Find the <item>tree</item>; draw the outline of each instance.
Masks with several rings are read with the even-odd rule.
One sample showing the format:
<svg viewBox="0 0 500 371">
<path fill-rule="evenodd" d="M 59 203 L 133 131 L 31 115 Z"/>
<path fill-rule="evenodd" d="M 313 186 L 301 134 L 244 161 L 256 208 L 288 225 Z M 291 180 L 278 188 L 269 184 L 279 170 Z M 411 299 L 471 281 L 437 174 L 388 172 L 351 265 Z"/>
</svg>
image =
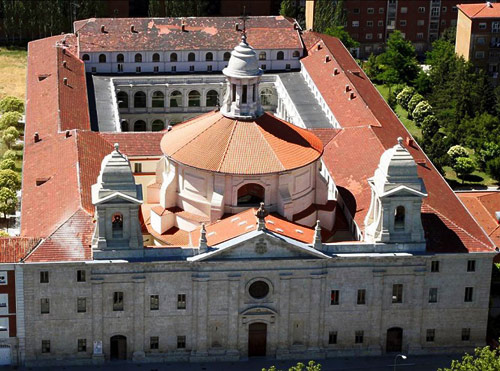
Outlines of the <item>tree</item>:
<svg viewBox="0 0 500 371">
<path fill-rule="evenodd" d="M 314 14 L 314 21 L 313 30 L 320 33 L 324 33 L 327 28 L 337 26 L 342 26 L 344 23 L 343 0 L 338 0 L 334 1 L 330 0 L 317 0 L 315 5 Z"/>
<path fill-rule="evenodd" d="M 454 161 L 458 158 L 461 157 L 467 157 L 469 156 L 467 150 L 463 147 L 459 145 L 453 145 L 447 152 L 447 153 L 451 160 Z"/>
<path fill-rule="evenodd" d="M 17 112 L 5 112 L 0 118 L 0 130 L 3 130 L 7 128 L 12 126 L 15 127 L 22 118 L 22 117 L 21 113 Z"/>
<path fill-rule="evenodd" d="M 476 348 L 473 356 L 467 353 L 463 356 L 461 361 L 453 360 L 450 368 L 438 369 L 438 371 L 491 371 L 500 370 L 500 358 L 498 352 L 498 348 L 493 350 L 488 346 L 481 348 Z"/>
<path fill-rule="evenodd" d="M 6 150 L 3 155 L 3 159 L 10 159 L 14 160 L 17 159 L 18 155 L 17 155 L 16 151 L 12 150 Z"/>
<path fill-rule="evenodd" d="M 3 170 L 8 169 L 16 171 L 16 164 L 14 160 L 10 159 L 5 159 L 0 162 L 0 169 Z"/>
<path fill-rule="evenodd" d="M 297 10 L 295 2 L 295 0 L 282 0 L 280 7 L 280 15 L 292 18 L 296 18 L 297 14 Z"/>
<path fill-rule="evenodd" d="M 0 170 L 0 188 L 8 188 L 14 191 L 20 190 L 21 186 L 21 182 L 20 177 L 16 172 L 12 170 L 7 169 L 5 170 Z"/>
<path fill-rule="evenodd" d="M 472 118 L 467 117 L 462 120 L 460 127 L 461 132 L 458 138 L 458 142 L 471 148 L 478 152 L 482 148 L 485 142 L 491 142 L 500 144 L 500 120 L 498 116 L 495 116 L 488 113 L 483 113 Z"/>
<path fill-rule="evenodd" d="M 500 157 L 496 157 L 496 158 L 490 160 L 486 162 L 486 169 L 489 175 L 496 180 L 500 182 Z"/>
<path fill-rule="evenodd" d="M 382 71 L 379 77 L 380 80 L 387 81 L 394 79 L 397 81 L 392 83 L 411 83 L 417 76 L 420 70 L 416 57 L 415 49 L 414 48 L 410 41 L 405 40 L 400 31 L 397 30 L 392 32 L 387 43 L 386 51 L 377 57 L 377 61 L 379 64 Z"/>
<path fill-rule="evenodd" d="M 16 128 L 11 126 L 6 129 L 3 134 L 2 139 L 9 149 L 10 149 L 19 137 L 19 133 L 17 129 Z"/>
<path fill-rule="evenodd" d="M 297 363 L 297 365 L 293 366 L 288 369 L 288 371 L 321 371 L 321 364 L 318 364 L 311 360 L 312 361 L 309 361 L 307 365 L 304 364 L 300 362 Z M 263 368 L 262 371 L 279 371 L 275 366 L 271 366 L 269 369 Z"/>
<path fill-rule="evenodd" d="M 11 96 L 7 96 L 0 100 L 0 111 L 1 113 L 10 112 L 16 112 L 23 113 L 24 111 L 24 102 L 20 99 L 16 97 Z"/>
<path fill-rule="evenodd" d="M 434 115 L 433 108 L 427 101 L 422 101 L 417 104 L 417 105 L 414 110 L 413 109 L 412 115 L 417 126 L 421 126 L 425 118 L 430 115 Z"/>
<path fill-rule="evenodd" d="M 372 53 L 367 60 L 363 65 L 363 69 L 369 78 L 374 81 L 378 81 L 377 77 L 381 72 L 381 71 L 377 62 L 376 57 L 373 53 Z M 499 95 L 500 93 L 500 88 L 499 90 Z M 396 93 L 397 97 L 398 93 Z"/>
<path fill-rule="evenodd" d="M 148 9 L 148 13 L 150 17 L 160 17 L 163 15 L 162 12 L 164 10 L 161 5 L 161 1 L 159 0 L 149 0 Z"/>
<path fill-rule="evenodd" d="M 359 42 L 355 41 L 350 35 L 346 30 L 345 32 L 344 26 L 332 26 L 327 28 L 324 32 L 326 34 L 339 38 L 345 46 L 347 48 L 354 48 L 359 46 Z"/>
<path fill-rule="evenodd" d="M 478 161 L 482 169 L 485 169 L 488 162 L 496 158 L 500 158 L 500 142 L 499 144 L 492 142 L 485 142 L 480 150 L 476 152 Z"/>
<path fill-rule="evenodd" d="M 466 157 L 457 157 L 452 164 L 452 168 L 456 173 L 458 178 L 462 179 L 462 185 L 464 182 L 464 178 L 465 176 L 470 174 L 475 171 L 476 167 L 475 161 L 470 158 Z"/>
<path fill-rule="evenodd" d="M 424 97 L 421 94 L 417 93 L 413 95 L 413 96 L 408 103 L 408 117 L 410 118 L 412 117 L 412 113 L 416 107 L 420 102 L 424 101 Z"/>
<path fill-rule="evenodd" d="M 408 109 L 408 104 L 411 99 L 415 93 L 415 90 L 411 87 L 406 87 L 396 96 L 398 104 L 402 106 L 404 109 Z"/>
<path fill-rule="evenodd" d="M 0 211 L 3 215 L 4 220 L 7 214 L 14 214 L 16 210 L 18 202 L 16 192 L 11 189 L 3 187 L 5 188 L 0 188 Z"/>
</svg>

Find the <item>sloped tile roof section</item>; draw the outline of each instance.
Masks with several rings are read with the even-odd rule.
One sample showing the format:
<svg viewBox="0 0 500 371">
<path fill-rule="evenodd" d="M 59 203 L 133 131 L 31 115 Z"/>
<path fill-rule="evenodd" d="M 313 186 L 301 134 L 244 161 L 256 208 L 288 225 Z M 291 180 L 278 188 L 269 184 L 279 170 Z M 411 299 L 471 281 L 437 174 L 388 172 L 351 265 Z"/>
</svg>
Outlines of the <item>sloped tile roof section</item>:
<svg viewBox="0 0 500 371">
<path fill-rule="evenodd" d="M 299 128 L 270 114 L 266 113 L 252 121 L 243 121 L 225 117 L 219 112 L 213 111 L 182 124 L 176 125 L 171 131 L 166 133 L 162 139 L 161 146 L 164 153 L 176 161 L 196 168 L 223 173 L 238 174 L 263 174 L 280 172 L 302 167 L 318 159 L 323 151 L 323 143 L 310 131 Z"/>
<path fill-rule="evenodd" d="M 0 240 L 0 263 L 15 263 L 20 261 L 36 247 L 41 240 L 40 238 L 24 237 L 2 237 Z"/>
<path fill-rule="evenodd" d="M 312 45 L 303 63 L 314 82 L 327 101 L 333 113 L 342 128 L 325 147 L 323 159 L 336 183 L 343 191 L 343 198 L 348 199 L 348 207 L 358 226 L 364 230 L 364 219 L 368 211 L 371 199 L 371 194 L 367 179 L 373 176 L 383 152 L 396 144 L 398 136 L 406 139 L 405 146 L 418 164 L 418 174 L 424 181 L 428 194 L 424 201 L 422 217 L 429 251 L 442 252 L 484 252 L 495 251 L 492 242 L 458 199 L 452 190 L 399 120 L 341 42 L 336 38 L 321 34 L 321 48 L 317 48 L 318 42 Z M 356 97 L 351 102 L 332 90 L 349 85 Z M 330 63 L 338 69 L 339 74 L 333 74 L 333 68 L 323 69 Z M 456 237 L 444 239 L 439 237 L 448 234 Z M 330 62 L 325 63 L 326 53 L 331 56 Z M 356 109 L 352 103 L 357 100 L 359 104 Z"/>
<path fill-rule="evenodd" d="M 160 143 L 165 133 L 166 132 L 128 132 L 116 133 L 100 132 L 99 135 L 110 144 L 119 143 L 120 148 L 120 152 L 124 153 L 127 156 L 161 156 L 162 154 Z"/>
<path fill-rule="evenodd" d="M 78 35 L 80 52 L 121 51 L 202 50 L 224 50 L 231 51 L 240 41 L 242 33 L 235 28 L 238 22 L 242 29 L 241 20 L 236 17 L 192 17 L 190 18 L 130 18 L 114 19 L 106 18 L 81 20 L 74 23 L 74 28 Z M 262 16 L 250 18 L 247 22 L 247 36 L 255 49 L 302 49 L 300 37 L 292 21 L 281 16 Z"/>
<path fill-rule="evenodd" d="M 480 3 L 478 0 L 478 4 L 458 4 L 457 6 L 467 17 L 472 18 L 500 18 L 500 4 L 498 3 L 484 1 Z"/>
<path fill-rule="evenodd" d="M 92 236 L 95 226 L 90 215 L 80 208 L 70 217 L 53 233 L 31 252 L 24 261 L 28 262 L 72 261 L 83 261 L 92 259 L 91 244 Z"/>
</svg>

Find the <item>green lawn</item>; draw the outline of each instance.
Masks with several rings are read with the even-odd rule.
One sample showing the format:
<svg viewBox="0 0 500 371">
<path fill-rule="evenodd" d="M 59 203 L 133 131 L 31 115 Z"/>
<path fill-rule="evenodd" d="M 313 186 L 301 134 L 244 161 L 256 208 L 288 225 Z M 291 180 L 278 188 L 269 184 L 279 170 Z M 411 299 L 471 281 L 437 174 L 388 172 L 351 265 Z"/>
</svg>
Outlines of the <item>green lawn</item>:
<svg viewBox="0 0 500 371">
<path fill-rule="evenodd" d="M 1 98 L 7 95 L 12 95 L 22 99 L 25 98 L 26 69 L 27 55 L 26 49 L 0 47 L 0 98 Z"/>
<path fill-rule="evenodd" d="M 400 120 L 415 139 L 421 138 L 421 130 L 416 125 L 414 121 L 407 118 L 408 113 L 405 109 L 398 104 L 396 106 L 394 111 Z M 375 84 L 376 87 L 387 102 L 387 100 L 389 94 L 389 90 L 387 86 L 383 85 Z"/>
</svg>

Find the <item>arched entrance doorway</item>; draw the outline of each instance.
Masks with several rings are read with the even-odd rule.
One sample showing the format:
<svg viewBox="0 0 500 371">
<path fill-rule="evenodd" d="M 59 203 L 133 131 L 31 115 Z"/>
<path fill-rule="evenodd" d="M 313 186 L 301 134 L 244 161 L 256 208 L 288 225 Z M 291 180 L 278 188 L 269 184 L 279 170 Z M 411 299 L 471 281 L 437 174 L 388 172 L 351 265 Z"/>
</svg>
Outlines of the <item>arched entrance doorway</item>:
<svg viewBox="0 0 500 371">
<path fill-rule="evenodd" d="M 266 354 L 267 332 L 267 325 L 264 323 L 253 323 L 249 325 L 248 350 L 248 357 L 265 356 Z"/>
<path fill-rule="evenodd" d="M 403 334 L 403 329 L 398 327 L 394 327 L 387 330 L 386 351 L 387 352 L 401 352 L 402 350 Z"/>
<path fill-rule="evenodd" d="M 127 358 L 127 341 L 125 336 L 121 335 L 116 335 L 110 338 L 110 359 L 113 360 L 126 360 Z"/>
</svg>

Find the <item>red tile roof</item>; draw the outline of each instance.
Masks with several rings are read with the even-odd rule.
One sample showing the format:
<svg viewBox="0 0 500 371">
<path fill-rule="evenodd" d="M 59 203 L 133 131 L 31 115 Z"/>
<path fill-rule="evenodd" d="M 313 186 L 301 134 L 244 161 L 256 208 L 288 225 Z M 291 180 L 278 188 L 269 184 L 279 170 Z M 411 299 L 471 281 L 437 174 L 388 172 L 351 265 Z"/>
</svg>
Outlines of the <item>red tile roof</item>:
<svg viewBox="0 0 500 371">
<path fill-rule="evenodd" d="M 26 256 L 41 240 L 40 238 L 22 237 L 2 237 L 0 240 L 0 263 L 13 263 L 18 262 Z"/>
<path fill-rule="evenodd" d="M 270 114 L 266 113 L 252 121 L 241 121 L 225 117 L 219 111 L 213 111 L 181 124 L 174 126 L 172 130 L 166 133 L 161 144 L 163 152 L 176 161 L 196 168 L 223 173 L 240 174 L 258 174 L 273 173 L 302 167 L 316 160 L 321 156 L 323 149 L 322 143 L 312 132 L 297 127 Z"/>
<path fill-rule="evenodd" d="M 118 133 L 102 132 L 98 133 L 110 144 L 119 143 L 121 152 L 128 156 L 162 156 L 162 153 L 160 143 L 165 133 L 164 131 L 160 132 L 124 132 Z"/>
<path fill-rule="evenodd" d="M 383 152 L 396 144 L 398 137 L 411 138 L 411 136 L 349 53 L 338 39 L 325 35 L 321 35 L 321 48 L 317 50 L 317 44 L 312 46 L 307 57 L 303 59 L 304 65 L 327 102 L 343 129 L 326 145 L 323 158 L 336 184 L 345 190 L 345 198 L 349 197 L 356 223 L 363 229 L 365 216 L 371 202 L 371 194 L 367 179 L 373 176 Z M 424 229 L 429 239 L 428 249 L 432 251 L 493 251 L 493 246 L 490 240 L 457 198 L 451 189 L 417 144 L 415 142 L 410 146 L 405 146 L 419 165 L 418 172 L 425 184 L 428 194 L 424 201 L 423 213 Z M 340 90 L 347 84 L 352 88 L 356 98 L 350 101 L 342 98 L 335 87 Z M 452 239 L 438 239 L 438 237 L 450 233 L 458 238 Z M 334 66 L 339 69 L 340 74 L 334 76 L 331 72 Z M 326 54 L 331 56 L 330 62 L 324 63 Z M 427 222 L 434 217 L 436 224 Z M 331 63 L 329 68 L 324 67 Z"/>
<path fill-rule="evenodd" d="M 188 18 L 130 18 L 114 19 L 110 18 L 90 19 L 75 22 L 74 28 L 78 35 L 80 52 L 118 51 L 141 50 L 147 51 L 178 50 L 225 50 L 230 51 L 240 42 L 241 32 L 236 30 L 235 24 L 239 22 L 241 27 L 241 20 L 236 17 L 190 17 Z M 246 22 L 248 38 L 255 49 L 302 49 L 300 37 L 293 22 L 281 16 L 266 16 L 264 17 L 252 17 Z M 184 20 L 186 29 L 181 30 L 181 25 Z M 100 32 L 103 25 L 105 33 Z M 130 30 L 134 25 L 134 33 Z"/>
<path fill-rule="evenodd" d="M 500 18 L 500 3 L 488 2 L 484 1 L 477 4 L 458 4 L 457 6 L 467 17 L 472 18 Z"/>
<path fill-rule="evenodd" d="M 481 191 L 477 192 L 457 192 L 456 194 L 465 205 L 470 212 L 492 240 L 498 248 L 500 246 L 500 224 L 497 220 L 495 214 L 496 212 L 500 212 L 500 191 Z"/>
</svg>

